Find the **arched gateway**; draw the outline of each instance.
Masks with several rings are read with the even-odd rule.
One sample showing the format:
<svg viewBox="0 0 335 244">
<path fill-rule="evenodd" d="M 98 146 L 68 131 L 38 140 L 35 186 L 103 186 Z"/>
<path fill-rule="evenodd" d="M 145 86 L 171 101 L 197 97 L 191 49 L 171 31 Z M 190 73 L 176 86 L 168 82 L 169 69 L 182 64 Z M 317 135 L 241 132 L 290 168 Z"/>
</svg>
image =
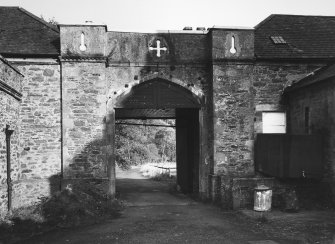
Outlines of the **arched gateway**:
<svg viewBox="0 0 335 244">
<path fill-rule="evenodd" d="M 199 126 L 199 112 L 201 108 L 201 98 L 197 96 L 189 90 L 179 85 L 167 80 L 159 78 L 155 78 L 141 83 L 131 88 L 128 92 L 124 92 L 113 98 L 115 100 L 109 105 L 114 107 L 109 110 L 115 110 L 115 119 L 176 119 L 176 149 L 177 171 L 177 182 L 181 189 L 185 193 L 199 192 L 199 173 L 200 151 L 199 139 L 200 135 Z"/>
<path fill-rule="evenodd" d="M 226 30 L 214 29 L 209 32 L 200 31 L 168 33 L 132 33 L 108 32 L 105 26 L 79 25 L 60 25 L 61 44 L 62 110 L 63 151 L 62 175 L 65 180 L 86 179 L 108 179 L 109 183 L 108 195 L 115 195 L 115 156 L 114 152 L 115 120 L 122 118 L 171 118 L 176 120 L 177 174 L 178 182 L 183 192 L 192 193 L 206 200 L 215 195 L 219 188 L 216 173 L 228 173 L 232 171 L 241 170 L 241 176 L 254 171 L 249 146 L 252 137 L 253 121 L 249 115 L 253 113 L 249 75 L 253 67 L 250 61 L 253 54 L 248 48 L 253 42 L 253 32 L 249 30 Z M 233 35 L 235 39 L 236 53 L 228 53 Z M 239 65 L 225 63 L 229 59 L 239 61 Z M 237 79 L 230 80 L 231 75 Z"/>
<path fill-rule="evenodd" d="M 105 25 L 59 25 L 57 29 L 19 7 L 0 8 L 0 26 L 8 38 L 1 39 L 0 73 L 1 107 L 0 120 L 5 130 L 0 135 L 0 160 L 2 164 L 0 171 L 0 216 L 6 208 L 14 208 L 38 202 L 41 196 L 48 196 L 58 189 L 60 181 L 65 186 L 72 181 L 87 181 L 95 182 L 108 181 L 110 197 L 115 194 L 114 143 L 115 118 L 175 118 L 177 122 L 178 181 L 184 191 L 196 193 L 200 198 L 220 201 L 222 206 L 240 208 L 252 204 L 254 187 L 260 184 L 273 185 L 273 178 L 260 177 L 254 170 L 281 179 L 285 189 L 297 181 L 285 181 L 285 177 L 296 177 L 302 185 L 306 184 L 304 177 L 321 177 L 332 188 L 335 174 L 334 159 L 331 132 L 329 95 L 323 96 L 323 84 L 328 87 L 328 83 L 321 79 L 323 72 L 331 72 L 330 68 L 319 68 L 328 64 L 335 55 L 335 49 L 328 45 L 319 45 L 320 38 L 313 38 L 324 32 L 329 43 L 333 43 L 328 28 L 335 23 L 330 17 L 272 15 L 254 28 L 233 28 L 215 27 L 204 30 L 163 31 L 158 33 L 143 33 L 108 31 Z M 325 134 L 324 160 L 315 160 L 311 165 L 304 159 L 295 160 L 295 155 L 299 155 L 303 143 L 296 148 L 287 144 L 285 138 L 294 138 L 289 134 L 304 133 L 308 136 L 312 132 Z M 266 135 L 258 135 L 269 132 L 287 132 L 279 141 L 286 142 L 283 151 L 277 142 Z M 314 196 L 316 191 L 326 193 L 324 185 L 312 186 L 309 195 Z M 312 87 L 317 103 L 310 99 L 308 87 Z M 289 157 L 280 156 L 287 148 L 291 152 Z M 315 114 L 314 110 L 321 111 L 324 119 Z M 312 24 L 317 31 L 306 32 Z M 313 153 L 319 147 L 312 145 L 313 150 L 303 149 Z M 22 25 L 29 29 L 21 34 Z M 313 89 L 312 84 L 317 84 L 318 89 Z M 316 174 L 314 166 L 321 170 Z M 11 136 L 6 132 L 15 130 Z M 295 82 L 307 75 L 306 79 Z"/>
</svg>

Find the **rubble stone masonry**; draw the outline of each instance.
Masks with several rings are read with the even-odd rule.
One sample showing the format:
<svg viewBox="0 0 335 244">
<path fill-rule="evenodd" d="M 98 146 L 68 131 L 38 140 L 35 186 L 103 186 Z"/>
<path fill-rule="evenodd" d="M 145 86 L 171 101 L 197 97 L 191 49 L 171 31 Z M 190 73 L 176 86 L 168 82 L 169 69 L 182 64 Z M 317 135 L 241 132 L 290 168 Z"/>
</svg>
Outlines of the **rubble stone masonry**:
<svg viewBox="0 0 335 244">
<path fill-rule="evenodd" d="M 20 111 L 21 132 L 20 137 L 20 157 L 21 173 L 19 181 L 21 187 L 19 187 L 21 199 L 20 206 L 27 205 L 37 201 L 42 196 L 48 196 L 51 192 L 55 177 L 61 173 L 61 94 L 60 89 L 61 85 L 60 78 L 60 68 L 59 64 L 22 64 L 18 63 L 17 67 L 25 76 L 22 83 L 22 101 Z"/>
<path fill-rule="evenodd" d="M 15 130 L 11 136 L 11 147 L 10 149 L 11 153 L 10 158 L 11 156 L 11 179 L 14 185 L 14 190 L 12 199 L 14 204 L 18 204 L 20 195 L 16 190 L 17 188 L 17 183 L 21 175 L 21 172 L 19 158 L 19 151 L 20 129 L 19 119 L 20 99 L 19 93 L 21 92 L 21 85 L 22 75 L 5 60 L 0 56 L 0 130 L 0 216 L 7 211 L 8 198 L 7 171 L 7 153 L 5 129 L 8 124 L 10 130 Z"/>
<path fill-rule="evenodd" d="M 14 64 L 24 76 L 21 87 L 20 76 L 17 71 L 0 60 L 0 80 L 23 95 L 20 103 L 18 99 L 0 89 L 0 213 L 6 208 L 7 191 L 6 184 L 6 157 L 5 136 L 2 130 L 8 123 L 15 131 L 12 137 L 12 176 L 14 183 L 14 199 L 13 208 L 37 202 L 39 197 L 51 194 L 57 189 L 61 177 L 67 180 L 100 178 L 107 179 L 108 173 L 108 134 L 109 108 L 110 101 L 117 101 L 119 95 L 126 94 L 135 86 L 142 82 L 159 79 L 176 84 L 185 89 L 201 101 L 199 116 L 200 130 L 199 197 L 210 198 L 229 208 L 235 200 L 236 206 L 243 207 L 243 202 L 250 204 L 251 188 L 245 193 L 235 196 L 246 185 L 254 186 L 263 181 L 255 177 L 253 147 L 257 134 L 262 132 L 262 111 L 286 111 L 287 107 L 282 102 L 282 93 L 285 87 L 323 65 L 322 63 L 270 60 L 260 60 L 254 55 L 254 29 L 238 29 L 214 28 L 205 32 L 134 33 L 108 32 L 106 26 L 72 25 L 60 25 L 60 58 L 51 62 L 38 62 L 18 61 Z M 321 90 L 322 97 L 318 98 L 311 92 L 297 95 L 297 104 L 292 107 L 292 129 L 300 127 L 301 108 L 305 105 L 306 100 L 314 111 L 311 122 L 315 125 L 314 130 L 330 129 L 329 133 L 334 134 L 333 128 L 323 124 L 317 119 L 324 110 L 320 108 L 325 105 L 324 98 L 330 99 L 329 91 Z M 327 165 L 330 177 L 335 174 L 334 163 Z M 166 49 L 161 51 L 161 57 L 156 54 L 158 42 Z M 329 137 L 327 143 L 333 147 L 335 138 Z M 333 162 L 335 157 L 330 153 L 326 160 Z M 334 100 L 327 105 L 329 116 Z M 265 178 L 264 182 L 272 181 Z M 249 199 L 244 201 L 241 196 Z"/>
<path fill-rule="evenodd" d="M 64 142 L 63 147 L 64 167 L 64 178 L 107 178 L 106 152 L 105 123 L 106 117 L 107 85 L 105 79 L 105 63 L 75 62 L 62 62 L 63 96 L 63 134 Z"/>
</svg>

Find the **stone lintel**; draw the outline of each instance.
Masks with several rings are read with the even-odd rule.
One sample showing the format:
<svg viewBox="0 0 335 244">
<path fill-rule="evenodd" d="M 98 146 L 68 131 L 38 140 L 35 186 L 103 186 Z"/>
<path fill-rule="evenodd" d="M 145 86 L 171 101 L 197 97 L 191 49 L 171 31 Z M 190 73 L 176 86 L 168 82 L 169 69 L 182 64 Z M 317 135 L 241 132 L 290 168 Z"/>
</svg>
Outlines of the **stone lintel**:
<svg viewBox="0 0 335 244">
<path fill-rule="evenodd" d="M 284 107 L 282 105 L 274 104 L 258 104 L 260 105 L 256 105 L 255 109 L 257 112 L 260 111 L 285 111 Z"/>
</svg>

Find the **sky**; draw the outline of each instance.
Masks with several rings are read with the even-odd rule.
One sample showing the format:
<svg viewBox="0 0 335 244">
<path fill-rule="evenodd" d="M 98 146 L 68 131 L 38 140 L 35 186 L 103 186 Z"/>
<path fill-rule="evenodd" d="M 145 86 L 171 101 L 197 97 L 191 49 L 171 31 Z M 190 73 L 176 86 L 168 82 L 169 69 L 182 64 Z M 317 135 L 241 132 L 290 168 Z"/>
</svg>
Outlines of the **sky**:
<svg viewBox="0 0 335 244">
<path fill-rule="evenodd" d="M 160 30 L 181 30 L 186 26 L 196 27 L 233 26 L 253 27 L 271 14 L 325 15 L 326 16 L 335 16 L 335 0 L 51 0 L 0 0 L 0 6 L 19 6 L 40 17 L 42 15 L 46 20 L 54 18 L 59 24 L 82 24 L 86 21 L 92 21 L 97 24 L 103 24 L 107 25 L 109 31 L 117 31 L 154 32 Z"/>
</svg>

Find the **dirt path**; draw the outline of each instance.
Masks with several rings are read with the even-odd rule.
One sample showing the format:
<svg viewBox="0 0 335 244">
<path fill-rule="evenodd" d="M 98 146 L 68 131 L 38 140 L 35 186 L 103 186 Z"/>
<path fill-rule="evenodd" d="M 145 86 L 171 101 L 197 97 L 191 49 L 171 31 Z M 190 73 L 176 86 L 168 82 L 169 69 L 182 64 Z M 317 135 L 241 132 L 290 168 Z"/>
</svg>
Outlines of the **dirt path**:
<svg viewBox="0 0 335 244">
<path fill-rule="evenodd" d="M 121 193 L 120 197 L 125 202 L 126 207 L 120 218 L 112 220 L 108 223 L 65 230 L 59 230 L 37 237 L 23 243 L 92 243 L 96 244 L 101 243 L 255 243 L 264 244 L 287 243 L 302 243 L 302 242 L 280 238 L 274 239 L 272 235 L 255 226 L 255 222 L 239 213 L 230 211 L 225 212 L 216 207 L 196 202 L 180 194 L 170 194 L 168 191 L 168 185 L 162 183 L 144 179 L 134 171 L 129 172 L 133 179 L 127 178 L 127 175 L 123 175 L 117 182 L 117 190 Z"/>
</svg>

